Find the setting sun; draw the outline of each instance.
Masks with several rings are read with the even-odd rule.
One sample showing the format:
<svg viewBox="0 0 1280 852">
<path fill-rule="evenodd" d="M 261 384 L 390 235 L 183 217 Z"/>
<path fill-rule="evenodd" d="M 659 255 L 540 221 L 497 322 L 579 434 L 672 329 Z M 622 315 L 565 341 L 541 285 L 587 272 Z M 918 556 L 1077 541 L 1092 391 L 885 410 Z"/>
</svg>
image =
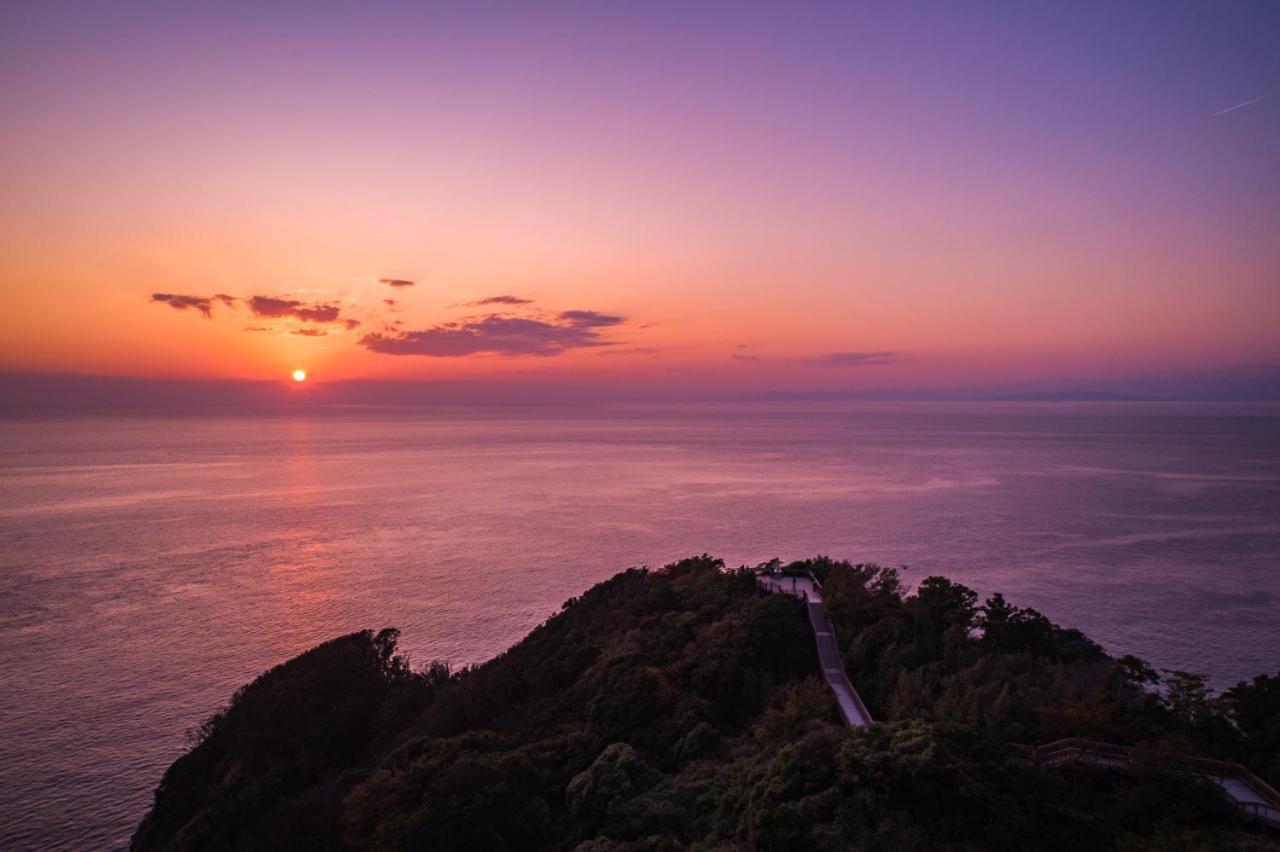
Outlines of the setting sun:
<svg viewBox="0 0 1280 852">
<path fill-rule="evenodd" d="M 0 115 L 8 115 L 0 160 L 0 849 L 26 850 L 308 847 L 732 848 L 1205 849 L 1279 852 L 1280 774 L 1280 57 L 1280 0 L 917 1 L 426 3 L 405 0 L 184 3 L 0 0 Z"/>
</svg>

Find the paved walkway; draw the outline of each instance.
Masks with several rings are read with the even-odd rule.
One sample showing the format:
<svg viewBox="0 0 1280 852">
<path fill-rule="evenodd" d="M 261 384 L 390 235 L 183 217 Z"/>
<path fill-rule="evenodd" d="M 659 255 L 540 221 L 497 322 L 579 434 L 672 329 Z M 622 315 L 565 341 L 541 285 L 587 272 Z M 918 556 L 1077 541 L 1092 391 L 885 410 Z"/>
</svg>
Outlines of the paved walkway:
<svg viewBox="0 0 1280 852">
<path fill-rule="evenodd" d="M 761 587 L 771 592 L 779 592 L 800 597 L 806 601 L 809 618 L 815 637 L 817 651 L 823 675 L 834 694 L 843 717 L 849 726 L 870 725 L 873 720 L 847 675 L 841 659 L 833 627 L 824 613 L 820 588 L 808 577 L 774 577 L 767 575 L 758 575 L 757 581 Z"/>
<path fill-rule="evenodd" d="M 824 677 L 834 694 L 843 717 L 849 726 L 870 725 L 873 720 L 849 679 L 843 665 L 833 627 L 824 612 L 820 586 L 808 577 L 773 576 L 763 574 L 756 576 L 759 586 L 769 592 L 791 594 L 805 601 Z M 1216 783 L 1232 803 L 1246 816 L 1280 827 L 1280 795 L 1241 765 L 1194 759 L 1186 761 L 1186 770 Z M 1128 769 L 1133 752 L 1131 748 L 1079 739 L 1067 739 L 1035 748 L 1017 746 L 1038 764 L 1055 766 L 1073 762 L 1082 762 L 1113 769 Z"/>
<path fill-rule="evenodd" d="M 1275 812 L 1275 821 L 1280 825 L 1280 810 L 1270 801 L 1243 781 L 1237 778 L 1219 778 L 1214 780 L 1222 787 L 1228 796 L 1240 804 L 1254 804 L 1268 807 Z"/>
</svg>

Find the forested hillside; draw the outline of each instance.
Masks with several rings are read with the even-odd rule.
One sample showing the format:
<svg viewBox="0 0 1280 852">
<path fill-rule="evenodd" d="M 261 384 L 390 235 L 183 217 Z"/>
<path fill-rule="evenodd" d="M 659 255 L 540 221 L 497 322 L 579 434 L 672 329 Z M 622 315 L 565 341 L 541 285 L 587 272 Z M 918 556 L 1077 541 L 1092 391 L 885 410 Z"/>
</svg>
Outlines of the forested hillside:
<svg viewBox="0 0 1280 852">
<path fill-rule="evenodd" d="M 397 652 L 395 631 L 364 632 L 332 640 L 262 675 L 203 727 L 192 750 L 169 769 L 133 842 L 134 849 L 848 849 L 883 850 L 1277 849 L 1274 834 L 1242 822 L 1208 784 L 1173 770 L 1175 757 L 1196 751 L 1244 761 L 1274 782 L 1280 771 L 1280 678 L 1260 678 L 1214 699 L 1195 675 L 1156 672 L 1135 658 L 1112 659 L 1088 638 L 995 596 L 981 603 L 971 590 L 941 578 L 927 578 L 909 595 L 897 571 L 821 558 L 785 567 L 821 579 L 850 675 L 880 724 L 846 729 L 818 672 L 812 635 L 800 600 L 760 592 L 753 573 L 703 555 L 653 571 L 630 569 L 590 589 L 496 660 L 454 673 L 437 664 L 414 672 Z M 1035 768 L 1008 743 L 1034 744 L 1069 735 L 1142 745 L 1151 755 L 1138 772 Z"/>
</svg>

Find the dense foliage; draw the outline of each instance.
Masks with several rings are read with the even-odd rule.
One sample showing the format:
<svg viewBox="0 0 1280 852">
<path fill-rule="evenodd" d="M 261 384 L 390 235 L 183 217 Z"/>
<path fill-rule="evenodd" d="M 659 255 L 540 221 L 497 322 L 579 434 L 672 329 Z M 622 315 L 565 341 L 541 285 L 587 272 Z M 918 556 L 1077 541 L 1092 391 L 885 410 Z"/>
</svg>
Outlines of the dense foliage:
<svg viewBox="0 0 1280 852">
<path fill-rule="evenodd" d="M 1138 659 L 1112 660 L 1087 638 L 994 596 L 980 606 L 972 590 L 932 577 L 908 595 L 896 571 L 819 559 L 787 566 L 821 578 L 850 674 L 881 724 L 858 730 L 845 729 L 818 672 L 812 634 L 798 599 L 759 593 L 752 573 L 703 556 L 652 571 L 628 570 L 576 597 L 507 653 L 483 665 L 451 674 L 438 665 L 413 673 L 395 651 L 395 631 L 357 633 L 325 644 L 259 677 L 205 726 L 191 752 L 171 766 L 134 841 L 134 849 L 684 849 L 1238 849 L 1278 849 L 1263 832 L 1243 824 L 1206 785 L 1154 759 L 1143 772 L 1036 769 L 1007 745 L 1073 735 L 1158 745 L 1160 755 L 1210 745 L 1230 750 L 1273 778 L 1280 730 L 1280 679 L 1263 677 L 1214 699 L 1194 675 L 1159 676 Z"/>
<path fill-rule="evenodd" d="M 1114 659 L 1079 631 L 1059 627 L 1034 609 L 1013 607 L 997 592 L 980 604 L 974 591 L 941 577 L 928 577 L 908 596 L 898 570 L 872 565 L 853 565 L 818 557 L 788 567 L 823 579 L 827 610 L 837 632 L 851 679 L 876 718 L 895 719 L 918 718 L 969 726 L 1005 740 L 1036 744 L 1066 737 L 1085 737 L 1121 744 L 1143 745 L 1167 756 L 1199 753 L 1242 762 L 1273 784 L 1280 784 L 1280 677 L 1259 676 L 1214 698 L 1204 675 L 1181 671 L 1158 672 L 1133 655 Z"/>
</svg>

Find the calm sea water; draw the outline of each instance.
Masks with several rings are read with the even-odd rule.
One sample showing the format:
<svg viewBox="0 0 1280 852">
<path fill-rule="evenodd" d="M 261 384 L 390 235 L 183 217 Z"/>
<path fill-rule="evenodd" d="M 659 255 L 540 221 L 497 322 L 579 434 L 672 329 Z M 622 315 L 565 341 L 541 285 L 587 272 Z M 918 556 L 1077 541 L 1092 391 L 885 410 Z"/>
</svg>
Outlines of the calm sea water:
<svg viewBox="0 0 1280 852">
<path fill-rule="evenodd" d="M 366 627 L 398 626 L 415 661 L 479 662 L 503 650 L 583 588 L 621 569 L 708 551 L 736 564 L 820 554 L 909 565 L 909 579 L 940 573 L 1042 610 L 1059 623 L 1080 627 L 1115 652 L 1135 652 L 1158 665 L 1210 672 L 1219 686 L 1280 666 L 1280 409 L 1273 406 L 940 404 L 473 410 L 0 420 L 0 849 L 91 849 L 125 844 L 165 767 L 184 749 L 184 734 L 263 669 L 333 635 Z"/>
</svg>

